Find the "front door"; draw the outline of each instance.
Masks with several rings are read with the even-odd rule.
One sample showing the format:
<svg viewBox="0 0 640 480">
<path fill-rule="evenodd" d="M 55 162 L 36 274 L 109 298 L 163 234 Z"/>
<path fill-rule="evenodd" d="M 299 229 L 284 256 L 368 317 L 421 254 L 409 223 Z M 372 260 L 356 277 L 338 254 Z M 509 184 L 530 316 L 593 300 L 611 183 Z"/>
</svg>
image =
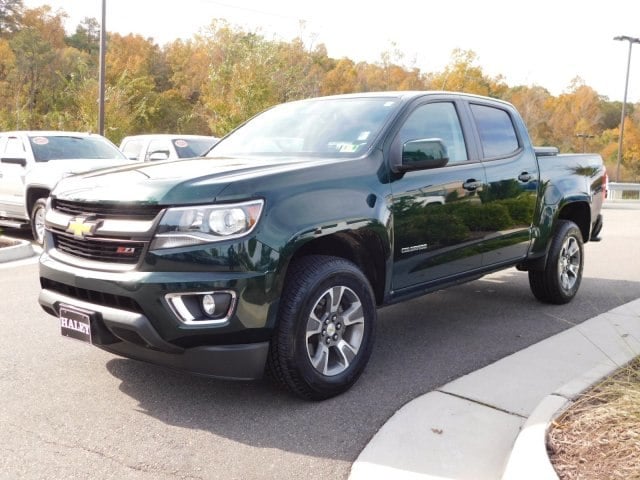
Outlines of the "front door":
<svg viewBox="0 0 640 480">
<path fill-rule="evenodd" d="M 482 203 L 481 196 L 486 184 L 484 168 L 478 158 L 472 158 L 474 149 L 469 148 L 465 139 L 468 129 L 460 119 L 460 112 L 465 106 L 455 101 L 431 101 L 416 107 L 406 118 L 398 133 L 400 143 L 420 139 L 440 139 L 446 148 L 449 160 L 445 167 L 406 172 L 391 182 L 394 241 L 393 290 L 413 287 L 480 269 L 482 265 L 482 251 L 480 243 L 483 237 L 473 225 L 477 222 L 476 213 Z"/>
</svg>

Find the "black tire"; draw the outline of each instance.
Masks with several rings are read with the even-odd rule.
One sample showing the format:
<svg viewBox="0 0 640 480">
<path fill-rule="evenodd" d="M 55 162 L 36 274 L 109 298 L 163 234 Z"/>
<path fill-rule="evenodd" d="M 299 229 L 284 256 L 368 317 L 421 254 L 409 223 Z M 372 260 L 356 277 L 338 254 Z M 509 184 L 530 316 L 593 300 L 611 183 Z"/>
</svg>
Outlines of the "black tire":
<svg viewBox="0 0 640 480">
<path fill-rule="evenodd" d="M 44 217 L 46 206 L 46 199 L 40 197 L 34 204 L 31 212 L 30 219 L 32 234 L 35 241 L 41 246 L 44 242 Z"/>
<path fill-rule="evenodd" d="M 295 395 L 308 400 L 323 400 L 345 392 L 354 384 L 364 370 L 372 350 L 377 312 L 373 293 L 367 278 L 354 264 L 341 258 L 320 255 L 301 258 L 291 265 L 286 279 L 279 310 L 278 324 L 271 342 L 268 363 L 269 372 L 278 382 Z"/>
<path fill-rule="evenodd" d="M 584 255 L 583 238 L 580 230 L 574 222 L 566 220 L 559 220 L 553 237 L 545 265 L 544 270 L 528 272 L 531 291 L 538 300 L 545 303 L 558 304 L 565 304 L 571 301 L 577 293 L 582 279 Z"/>
</svg>

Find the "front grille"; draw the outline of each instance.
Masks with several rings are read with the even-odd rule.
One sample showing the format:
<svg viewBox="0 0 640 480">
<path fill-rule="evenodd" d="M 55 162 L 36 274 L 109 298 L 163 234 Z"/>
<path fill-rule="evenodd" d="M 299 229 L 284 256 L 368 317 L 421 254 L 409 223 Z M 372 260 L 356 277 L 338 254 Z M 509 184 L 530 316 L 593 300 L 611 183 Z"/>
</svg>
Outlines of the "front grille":
<svg viewBox="0 0 640 480">
<path fill-rule="evenodd" d="M 150 220 L 154 219 L 163 207 L 158 205 L 148 204 L 107 203 L 87 203 L 62 200 L 54 198 L 52 201 L 52 208 L 66 214 L 74 216 L 93 216 L 101 219 L 110 218 L 122 218 L 136 220 Z"/>
<path fill-rule="evenodd" d="M 151 229 L 153 222 L 162 210 L 162 206 L 151 204 L 108 202 L 80 202 L 63 200 L 53 197 L 51 209 L 55 212 L 48 223 L 48 228 L 53 238 L 53 247 L 62 253 L 81 259 L 114 264 L 114 268 L 138 264 L 152 235 Z M 73 232 L 68 228 L 72 223 L 90 225 L 90 232 Z"/>
<path fill-rule="evenodd" d="M 143 310 L 135 300 L 128 297 L 117 295 L 71 286 L 42 277 L 41 276 L 40 281 L 42 289 L 50 290 L 76 299 L 107 307 L 115 308 L 143 314 Z"/>
<path fill-rule="evenodd" d="M 79 238 L 57 231 L 52 231 L 55 248 L 67 254 L 90 260 L 123 264 L 136 264 L 140 258 L 146 242 L 117 239 L 89 238 Z"/>
</svg>

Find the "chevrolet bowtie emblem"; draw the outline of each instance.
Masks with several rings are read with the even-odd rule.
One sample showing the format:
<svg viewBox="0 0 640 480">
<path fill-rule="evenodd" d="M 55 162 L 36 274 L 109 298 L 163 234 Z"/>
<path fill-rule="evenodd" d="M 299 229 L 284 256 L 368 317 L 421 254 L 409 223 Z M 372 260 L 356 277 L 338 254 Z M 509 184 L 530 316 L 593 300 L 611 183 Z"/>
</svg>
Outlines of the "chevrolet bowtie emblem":
<svg viewBox="0 0 640 480">
<path fill-rule="evenodd" d="M 81 239 L 88 235 L 94 234 L 98 224 L 96 221 L 90 221 L 85 218 L 77 218 L 70 221 L 67 227 L 66 232 L 71 233 L 77 238 Z"/>
</svg>

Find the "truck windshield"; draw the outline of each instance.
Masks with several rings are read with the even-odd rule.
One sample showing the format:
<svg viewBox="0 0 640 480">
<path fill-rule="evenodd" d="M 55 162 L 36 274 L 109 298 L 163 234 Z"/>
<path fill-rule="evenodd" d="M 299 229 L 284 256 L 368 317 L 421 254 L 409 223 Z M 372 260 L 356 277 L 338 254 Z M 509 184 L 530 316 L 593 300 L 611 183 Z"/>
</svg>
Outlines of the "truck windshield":
<svg viewBox="0 0 640 480">
<path fill-rule="evenodd" d="M 213 147 L 206 156 L 210 157 L 248 155 L 310 155 L 322 157 L 357 157 L 365 153 L 371 145 L 392 113 L 398 106 L 399 100 L 393 97 L 327 98 L 306 100 L 279 105 L 260 114 L 241 126 Z"/>
<path fill-rule="evenodd" d="M 29 137 L 34 156 L 36 162 L 45 162 L 53 160 L 80 159 L 92 160 L 105 159 L 126 159 L 126 157 L 114 146 L 102 138 L 97 136 L 85 137 L 83 136 L 39 135 Z"/>
</svg>

